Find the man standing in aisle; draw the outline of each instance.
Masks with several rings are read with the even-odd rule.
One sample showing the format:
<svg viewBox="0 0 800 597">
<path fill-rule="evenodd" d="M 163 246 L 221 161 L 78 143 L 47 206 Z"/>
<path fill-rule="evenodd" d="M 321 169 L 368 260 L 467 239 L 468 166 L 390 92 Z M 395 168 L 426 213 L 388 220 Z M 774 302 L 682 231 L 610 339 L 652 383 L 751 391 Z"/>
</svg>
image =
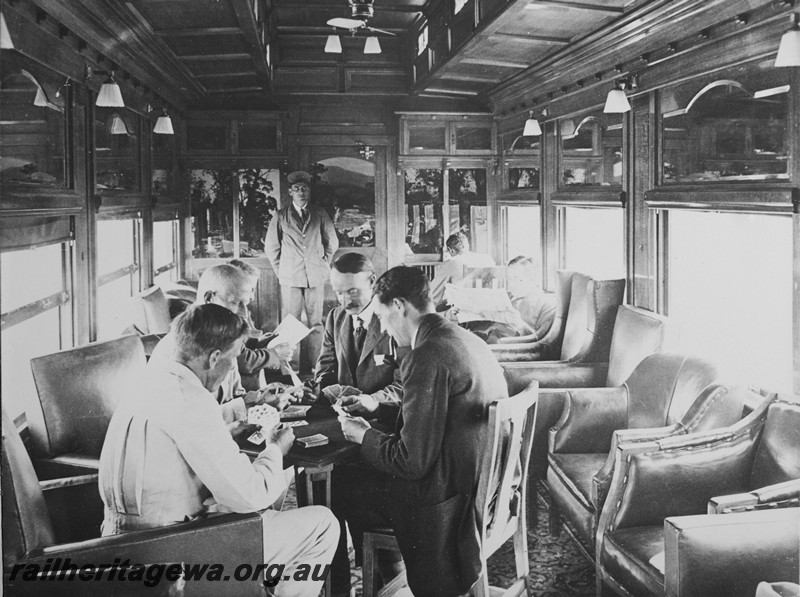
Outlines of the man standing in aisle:
<svg viewBox="0 0 800 597">
<path fill-rule="evenodd" d="M 288 174 L 289 193 L 293 203 L 281 208 L 270 224 L 265 239 L 265 251 L 279 280 L 281 288 L 282 316 L 293 315 L 299 320 L 305 310 L 311 332 L 308 342 L 309 356 L 308 362 L 313 363 L 319 354 L 323 336 L 322 312 L 325 282 L 328 278 L 331 260 L 338 247 L 338 240 L 333 223 L 324 209 L 320 206 L 310 203 L 310 174 L 301 170 Z M 296 352 L 293 366 L 296 371 L 299 357 Z"/>
<path fill-rule="evenodd" d="M 402 405 L 382 402 L 375 413 L 380 420 L 394 412 L 395 432 L 383 433 L 359 417 L 339 417 L 345 438 L 361 445 L 360 455 L 365 464 L 359 478 L 346 479 L 333 475 L 332 509 L 339 519 L 350 523 L 351 532 L 389 523 L 393 526 L 407 570 L 410 589 L 416 597 L 454 597 L 467 592 L 480 575 L 480 549 L 474 504 L 481 458 L 488 441 L 488 404 L 508 396 L 503 372 L 486 343 L 435 313 L 426 276 L 420 269 L 401 266 L 389 270 L 376 281 L 372 306 L 383 327 L 399 345 L 412 347 L 401 363 Z M 337 561 L 341 562 L 341 541 L 332 570 L 333 592 L 347 592 L 347 577 L 337 573 Z"/>
</svg>

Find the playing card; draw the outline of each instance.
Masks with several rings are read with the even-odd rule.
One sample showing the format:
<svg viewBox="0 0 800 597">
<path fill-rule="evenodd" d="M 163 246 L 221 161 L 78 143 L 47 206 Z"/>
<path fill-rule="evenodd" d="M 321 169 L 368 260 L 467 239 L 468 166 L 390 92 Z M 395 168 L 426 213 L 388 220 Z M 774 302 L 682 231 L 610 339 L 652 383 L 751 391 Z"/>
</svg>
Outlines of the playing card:
<svg viewBox="0 0 800 597">
<path fill-rule="evenodd" d="M 309 436 L 297 439 L 298 443 L 307 448 L 311 447 L 315 447 L 325 445 L 329 443 L 329 439 L 325 435 L 321 434 L 316 434 Z"/>
<path fill-rule="evenodd" d="M 259 430 L 252 434 L 247 438 L 247 441 L 257 445 L 263 443 L 266 439 L 261 430 Z"/>
<path fill-rule="evenodd" d="M 308 424 L 308 422 L 304 420 L 296 420 L 294 421 L 288 421 L 281 424 L 282 428 L 289 428 L 303 426 Z"/>
<path fill-rule="evenodd" d="M 333 404 L 339 399 L 345 396 L 358 395 L 362 393 L 360 390 L 351 386 L 347 385 L 334 384 L 323 389 L 322 392 L 328 399 Z"/>
<path fill-rule="evenodd" d="M 248 423 L 260 426 L 260 427 L 269 429 L 276 426 L 280 423 L 280 416 L 275 408 L 269 405 L 261 404 L 250 408 L 248 412 Z"/>
<path fill-rule="evenodd" d="M 287 407 L 282 411 L 280 413 L 280 419 L 284 420 L 300 418 L 305 417 L 311 405 L 292 405 Z"/>
</svg>

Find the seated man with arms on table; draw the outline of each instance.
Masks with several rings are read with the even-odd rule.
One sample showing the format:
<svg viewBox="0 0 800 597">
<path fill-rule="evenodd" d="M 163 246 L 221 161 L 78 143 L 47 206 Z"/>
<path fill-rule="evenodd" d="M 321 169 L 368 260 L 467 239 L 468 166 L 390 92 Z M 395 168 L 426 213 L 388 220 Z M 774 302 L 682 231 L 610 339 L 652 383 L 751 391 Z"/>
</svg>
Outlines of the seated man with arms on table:
<svg viewBox="0 0 800 597">
<path fill-rule="evenodd" d="M 390 336 L 381 329 L 380 321 L 374 313 L 371 303 L 373 285 L 376 279 L 374 265 L 366 256 L 356 253 L 342 254 L 333 264 L 330 276 L 332 286 L 340 305 L 329 313 L 326 322 L 322 349 L 316 365 L 316 379 L 321 389 L 337 384 L 350 386 L 363 392 L 357 396 L 348 396 L 345 404 L 352 406 L 359 402 L 363 408 L 361 412 L 376 412 L 379 403 L 388 401 L 399 403 L 402 393 L 401 386 L 397 377 L 399 360 L 396 347 Z"/>
<path fill-rule="evenodd" d="M 388 523 L 393 525 L 406 566 L 410 588 L 416 597 L 448 597 L 466 593 L 480 575 L 479 544 L 474 501 L 482 455 L 488 443 L 488 404 L 508 396 L 503 371 L 484 342 L 434 312 L 427 279 L 421 269 L 397 266 L 381 276 L 376 283 L 372 305 L 383 326 L 399 345 L 412 347 L 400 365 L 403 393 L 401 405 L 380 402 L 377 413 L 382 418 L 395 415 L 395 433 L 387 434 L 372 427 L 363 418 L 339 417 L 345 438 L 361 445 L 360 454 L 364 467 L 344 469 L 353 478 L 337 473 L 333 475 L 332 508 L 336 516 L 349 522 L 355 545 L 362 541 L 359 532 Z M 331 572 L 335 592 L 348 590 L 349 578 L 337 571 L 337 563 L 347 563 L 338 549 Z"/>
<path fill-rule="evenodd" d="M 112 417 L 100 457 L 99 485 L 105 509 L 102 531 L 104 536 L 179 523 L 216 511 L 249 512 L 261 511 L 265 564 L 283 564 L 291 580 L 281 580 L 276 588 L 276 595 L 317 597 L 322 581 L 292 579 L 299 564 L 323 567 L 330 563 L 338 540 L 338 523 L 327 508 L 315 506 L 283 512 L 267 509 L 286 488 L 282 462 L 295 437 L 291 429 L 265 429 L 266 447 L 252 463 L 238 448 L 219 415 L 215 393 L 234 365 L 248 331 L 245 321 L 221 306 L 209 304 L 191 306 L 172 323 L 173 346 L 171 358 L 148 363 L 142 391 L 121 403 Z"/>
<path fill-rule="evenodd" d="M 202 275 L 198 283 L 197 304 L 216 304 L 224 307 L 233 313 L 244 318 L 252 293 L 251 283 L 246 274 L 234 266 L 225 264 L 208 268 Z M 246 392 L 242 386 L 238 367 L 234 365 L 218 387 L 218 401 L 221 406 L 224 421 L 228 424 L 246 420 L 248 407 L 266 403 L 281 409 L 289 399 L 288 394 L 275 394 L 267 390 Z M 150 363 L 156 364 L 171 361 L 175 346 L 175 335 L 170 331 L 158 344 L 151 355 Z M 285 357 L 289 359 L 293 348 L 286 347 Z M 277 358 L 283 358 L 279 353 Z"/>
<path fill-rule="evenodd" d="M 545 293 L 541 289 L 538 283 L 539 275 L 539 269 L 535 261 L 531 257 L 519 256 L 509 261 L 507 270 L 506 283 L 507 289 L 514 307 L 519 313 L 522 320 L 519 325 L 521 334 L 535 334 L 536 339 L 541 339 L 546 335 L 552 326 L 556 312 L 556 303 L 554 295 Z"/>
<path fill-rule="evenodd" d="M 469 240 L 461 231 L 448 237 L 446 241 L 446 251 L 450 255 L 450 259 L 446 261 L 439 267 L 433 280 L 430 284 L 430 294 L 435 306 L 440 305 L 444 298 L 445 284 L 457 284 L 465 278 L 465 267 L 490 267 L 495 265 L 494 260 L 488 254 L 475 253 L 470 250 Z"/>
<path fill-rule="evenodd" d="M 264 379 L 265 383 L 278 382 L 291 383 L 287 368 L 293 352 L 292 347 L 284 344 L 271 349 L 266 348 L 275 335 L 270 333 L 264 333 L 254 325 L 249 309 L 245 309 L 242 315 L 249 327 L 249 335 L 244 349 L 237 359 L 239 373 L 242 379 L 243 386 L 247 389 L 257 389 L 259 372 L 264 371 Z M 251 299 L 255 296 L 256 287 L 260 277 L 260 272 L 256 267 L 240 259 L 232 259 L 227 263 L 242 271 L 250 281 Z"/>
</svg>

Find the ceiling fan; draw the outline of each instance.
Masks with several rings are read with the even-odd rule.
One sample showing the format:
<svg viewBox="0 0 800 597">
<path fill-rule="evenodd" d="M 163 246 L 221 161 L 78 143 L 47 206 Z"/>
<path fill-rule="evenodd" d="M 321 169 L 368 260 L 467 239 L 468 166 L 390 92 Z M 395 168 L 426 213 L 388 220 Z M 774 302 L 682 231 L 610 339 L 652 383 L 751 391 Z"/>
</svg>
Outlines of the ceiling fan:
<svg viewBox="0 0 800 597">
<path fill-rule="evenodd" d="M 340 17 L 332 18 L 327 21 L 328 25 L 338 29 L 343 29 L 348 31 L 353 35 L 360 30 L 372 33 L 378 33 L 393 36 L 397 34 L 388 31 L 371 27 L 367 25 L 367 21 L 374 16 L 374 9 L 373 0 L 348 0 L 348 4 L 351 12 L 351 18 Z"/>
</svg>

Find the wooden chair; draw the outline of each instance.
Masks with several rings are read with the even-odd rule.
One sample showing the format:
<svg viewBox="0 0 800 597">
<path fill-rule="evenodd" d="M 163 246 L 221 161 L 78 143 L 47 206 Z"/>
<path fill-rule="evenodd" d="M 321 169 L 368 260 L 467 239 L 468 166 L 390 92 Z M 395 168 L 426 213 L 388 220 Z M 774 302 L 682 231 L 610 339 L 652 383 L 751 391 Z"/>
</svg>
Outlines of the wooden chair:
<svg viewBox="0 0 800 597">
<path fill-rule="evenodd" d="M 511 587 L 501 591 L 504 596 L 531 594 L 528 589 L 527 577 L 529 572 L 526 515 L 528 462 L 533 439 L 534 415 L 538 392 L 538 382 L 532 381 L 525 390 L 515 396 L 493 402 L 489 407 L 488 422 L 490 441 L 481 464 L 476 504 L 481 544 L 482 573 L 473 587 L 475 597 L 490 597 L 487 570 L 487 559 L 513 537 L 517 576 Z M 373 597 L 377 550 L 399 550 L 396 540 L 389 530 L 365 532 L 363 573 L 364 597 Z M 404 574 L 390 582 L 377 593 L 378 597 L 391 595 L 405 584 Z"/>
</svg>

